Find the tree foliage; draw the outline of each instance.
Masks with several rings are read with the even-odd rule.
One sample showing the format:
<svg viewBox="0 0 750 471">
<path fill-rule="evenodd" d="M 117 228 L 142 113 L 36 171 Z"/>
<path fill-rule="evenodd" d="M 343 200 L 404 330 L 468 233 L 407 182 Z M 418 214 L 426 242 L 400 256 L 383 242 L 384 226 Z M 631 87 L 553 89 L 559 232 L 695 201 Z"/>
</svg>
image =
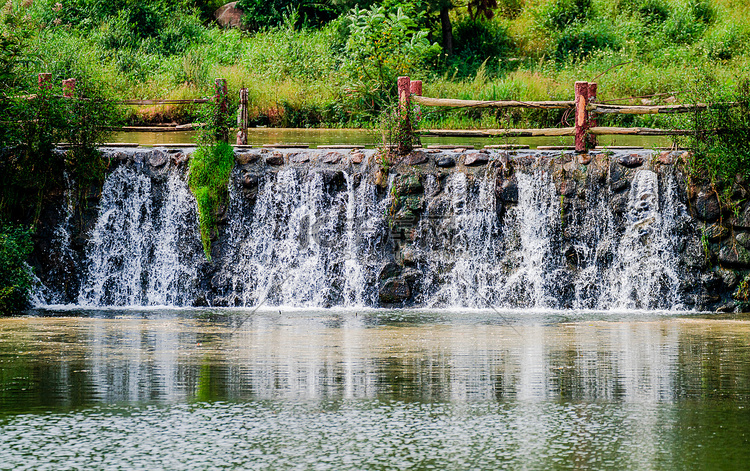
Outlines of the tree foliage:
<svg viewBox="0 0 750 471">
<path fill-rule="evenodd" d="M 30 231 L 20 226 L 11 224 L 0 220 L 0 316 L 13 314 L 25 309 L 28 305 L 29 294 L 32 287 L 32 274 L 26 261 L 32 250 L 32 245 Z"/>
<path fill-rule="evenodd" d="M 440 51 L 439 45 L 428 41 L 428 32 L 419 28 L 418 22 L 423 12 L 405 10 L 401 8 L 389 9 L 383 6 L 374 6 L 369 9 L 355 8 L 345 19 L 348 29 L 348 39 L 345 50 L 345 61 L 343 67 L 353 82 L 354 90 L 365 103 L 369 101 L 371 110 L 379 110 L 393 96 L 397 77 L 422 70 L 429 61 L 436 59 Z"/>
</svg>

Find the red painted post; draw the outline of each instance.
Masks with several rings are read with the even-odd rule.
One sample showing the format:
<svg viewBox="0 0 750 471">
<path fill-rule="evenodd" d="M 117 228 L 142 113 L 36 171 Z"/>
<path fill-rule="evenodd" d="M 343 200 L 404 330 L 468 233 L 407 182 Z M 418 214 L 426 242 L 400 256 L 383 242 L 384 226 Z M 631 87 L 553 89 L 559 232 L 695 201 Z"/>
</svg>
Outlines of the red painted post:
<svg viewBox="0 0 750 471">
<path fill-rule="evenodd" d="M 586 132 L 588 128 L 588 113 L 586 109 L 588 98 L 588 82 L 582 81 L 575 81 L 575 151 L 581 153 L 586 151 Z"/>
<path fill-rule="evenodd" d="M 38 76 L 38 87 L 39 89 L 43 89 L 50 90 L 52 87 L 51 78 L 52 80 L 52 74 L 50 73 L 39 73 Z"/>
<path fill-rule="evenodd" d="M 68 98 L 72 98 L 74 95 L 76 83 L 76 79 L 72 78 L 63 80 L 62 84 L 63 92 L 63 97 Z"/>
<path fill-rule="evenodd" d="M 410 81 L 410 90 L 411 94 L 418 96 L 422 96 L 422 81 L 420 80 Z"/>
<path fill-rule="evenodd" d="M 402 76 L 397 79 L 397 84 L 399 99 L 399 107 L 400 127 L 397 145 L 399 154 L 403 155 L 411 151 L 411 128 L 409 120 L 409 113 L 411 86 L 411 82 L 409 76 Z"/>
<path fill-rule="evenodd" d="M 228 142 L 228 133 L 229 135 L 228 125 L 226 117 L 228 113 L 228 96 L 226 79 L 220 78 L 215 80 L 215 89 L 216 119 L 218 126 L 216 133 L 217 140 L 224 142 Z"/>
<path fill-rule="evenodd" d="M 589 82 L 588 85 L 588 97 L 587 104 L 595 103 L 597 99 L 597 83 Z M 593 134 L 587 134 L 587 140 L 588 148 L 592 149 L 596 147 L 598 143 L 597 140 L 597 136 Z M 589 113 L 589 117 L 587 130 L 592 127 L 598 126 L 598 120 L 595 113 Z"/>
</svg>

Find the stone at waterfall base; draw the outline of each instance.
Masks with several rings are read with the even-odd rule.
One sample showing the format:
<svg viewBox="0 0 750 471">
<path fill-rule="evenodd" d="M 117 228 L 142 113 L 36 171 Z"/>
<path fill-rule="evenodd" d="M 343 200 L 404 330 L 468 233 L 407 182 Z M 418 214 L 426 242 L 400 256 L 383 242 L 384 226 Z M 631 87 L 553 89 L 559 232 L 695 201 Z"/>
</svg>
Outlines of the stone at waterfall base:
<svg viewBox="0 0 750 471">
<path fill-rule="evenodd" d="M 402 303 L 410 298 L 411 294 L 410 288 L 406 280 L 400 277 L 392 278 L 387 280 L 380 289 L 379 294 L 380 302 L 384 304 L 397 304 Z"/>
</svg>

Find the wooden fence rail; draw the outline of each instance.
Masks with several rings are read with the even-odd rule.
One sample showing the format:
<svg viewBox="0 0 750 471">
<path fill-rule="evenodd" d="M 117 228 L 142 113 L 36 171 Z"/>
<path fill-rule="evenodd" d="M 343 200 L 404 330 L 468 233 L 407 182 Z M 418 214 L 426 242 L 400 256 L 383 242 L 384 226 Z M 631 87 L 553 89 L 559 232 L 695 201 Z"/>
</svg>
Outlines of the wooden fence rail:
<svg viewBox="0 0 750 471">
<path fill-rule="evenodd" d="M 411 102 L 425 106 L 464 108 L 516 108 L 539 109 L 562 109 L 575 111 L 575 126 L 562 128 L 518 129 L 454 130 L 425 130 L 420 133 L 425 136 L 464 137 L 524 137 L 547 136 L 570 136 L 575 137 L 576 152 L 583 152 L 596 145 L 596 136 L 607 135 L 629 135 L 652 136 L 689 135 L 694 131 L 676 129 L 660 129 L 637 127 L 630 128 L 598 126 L 598 115 L 613 114 L 667 114 L 696 112 L 708 109 L 710 105 L 701 103 L 691 104 L 644 106 L 603 104 L 596 102 L 597 83 L 580 81 L 574 83 L 574 101 L 523 101 L 517 100 L 495 101 L 486 101 L 434 98 L 421 96 L 422 82 L 419 80 L 419 93 L 414 93 L 410 77 L 400 77 L 398 81 L 400 104 L 405 109 Z M 735 106 L 737 103 L 722 103 L 726 106 Z"/>
<path fill-rule="evenodd" d="M 129 99 L 113 101 L 116 104 L 138 106 L 143 106 L 181 104 L 199 104 L 218 103 L 216 112 L 225 115 L 229 114 L 226 80 L 221 78 L 214 81 L 214 97 L 210 98 L 182 99 Z M 247 144 L 248 88 L 242 88 L 239 93 L 240 101 L 238 125 L 240 129 L 237 134 L 237 144 Z M 86 100 L 85 98 L 75 98 L 76 79 L 71 78 L 62 81 L 62 94 L 55 97 L 59 98 Z M 52 90 L 52 74 L 46 73 L 38 73 L 38 89 Z M 39 94 L 31 94 L 12 98 L 17 99 L 34 100 L 38 98 Z M 216 137 L 227 142 L 228 136 L 225 129 Z M 177 126 L 177 130 L 187 130 L 200 126 L 190 125 Z M 145 128 L 142 127 L 137 129 L 159 130 L 159 126 L 150 126 Z M 120 129 L 136 130 L 137 127 L 126 127 Z M 217 122 L 226 122 L 226 119 L 217 119 Z"/>
</svg>

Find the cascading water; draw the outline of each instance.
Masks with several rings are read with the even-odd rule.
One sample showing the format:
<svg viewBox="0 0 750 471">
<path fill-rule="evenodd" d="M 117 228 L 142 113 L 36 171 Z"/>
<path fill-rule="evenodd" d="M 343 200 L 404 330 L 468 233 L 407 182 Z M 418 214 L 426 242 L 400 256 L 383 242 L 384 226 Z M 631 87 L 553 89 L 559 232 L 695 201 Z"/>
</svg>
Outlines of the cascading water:
<svg viewBox="0 0 750 471">
<path fill-rule="evenodd" d="M 400 195 L 399 177 L 392 175 L 386 190 L 377 188 L 371 173 L 314 166 L 289 166 L 274 170 L 236 170 L 230 183 L 229 203 L 210 263 L 204 260 L 198 235 L 195 202 L 188 189 L 183 172 L 173 169 L 157 172 L 126 165 L 118 166 L 108 177 L 103 188 L 96 225 L 89 235 L 78 303 L 89 306 L 122 305 L 205 305 L 252 306 L 262 303 L 292 306 L 378 306 L 386 302 L 382 291 L 395 276 L 410 304 L 429 307 L 627 309 L 680 309 L 684 304 L 679 249 L 686 235 L 678 229 L 690 221 L 686 208 L 680 201 L 674 176 L 641 168 L 630 173 L 628 185 L 610 188 L 591 178 L 567 181 L 575 190 L 562 186 L 548 159 L 526 160 L 510 172 L 489 166 L 477 172 L 452 171 L 441 174 L 411 174 L 410 194 Z"/>
<path fill-rule="evenodd" d="M 248 306 L 261 302 L 302 306 L 326 306 L 335 305 L 352 306 L 373 305 L 377 293 L 375 280 L 379 261 L 383 258 L 386 234 L 381 206 L 372 183 L 362 177 L 356 179 L 348 173 L 324 171 L 301 174 L 294 168 L 263 176 L 255 203 L 250 206 L 236 185 L 230 189 L 229 229 L 230 249 L 222 270 L 229 283 L 229 304 Z"/>
<path fill-rule="evenodd" d="M 102 192 L 98 218 L 87 248 L 86 276 L 78 298 L 79 304 L 91 306 L 114 305 L 121 306 L 144 305 L 189 305 L 194 298 L 198 264 L 202 254 L 196 250 L 197 232 L 197 220 L 194 201 L 180 173 L 171 172 L 165 181 L 155 181 L 148 175 L 130 167 L 120 166 L 106 179 Z"/>
</svg>

